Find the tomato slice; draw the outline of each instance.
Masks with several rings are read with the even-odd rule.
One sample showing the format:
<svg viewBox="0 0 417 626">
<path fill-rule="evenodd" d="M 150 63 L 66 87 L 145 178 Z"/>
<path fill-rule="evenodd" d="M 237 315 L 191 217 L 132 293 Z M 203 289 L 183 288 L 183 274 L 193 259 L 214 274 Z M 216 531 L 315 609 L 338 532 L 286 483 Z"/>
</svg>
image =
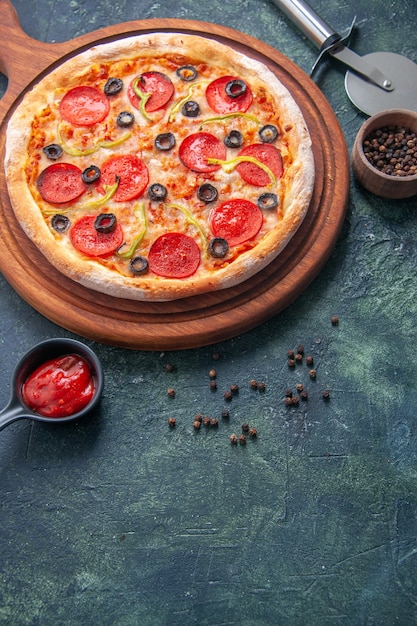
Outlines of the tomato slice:
<svg viewBox="0 0 417 626">
<path fill-rule="evenodd" d="M 86 190 L 86 186 L 82 179 L 82 170 L 73 164 L 62 162 L 50 165 L 41 172 L 36 182 L 37 186 L 42 198 L 48 203 L 55 204 L 71 203 L 78 199 Z"/>
<path fill-rule="evenodd" d="M 112 199 L 118 202 L 129 201 L 138 198 L 142 195 L 148 184 L 149 180 L 149 174 L 148 169 L 145 163 L 135 155 L 118 155 L 110 158 L 102 165 L 101 172 L 101 184 L 111 186 L 119 179 L 119 184 L 115 194 Z"/>
<path fill-rule="evenodd" d="M 253 203 L 245 199 L 236 198 L 226 201 L 214 208 L 210 215 L 210 225 L 214 236 L 225 239 L 231 247 L 241 244 L 255 237 L 261 228 L 263 221 L 263 216 L 261 210 Z"/>
<path fill-rule="evenodd" d="M 200 250 L 194 239 L 184 234 L 176 232 L 170 232 L 162 235 L 153 243 L 148 256 L 149 269 L 157 275 L 169 278 L 187 278 L 195 273 L 200 263 Z"/>
<path fill-rule="evenodd" d="M 225 114 L 235 112 L 246 112 L 252 103 L 253 97 L 252 92 L 248 84 L 245 82 L 246 90 L 242 95 L 235 97 L 230 97 L 226 92 L 226 86 L 230 81 L 241 80 L 231 76 L 224 76 L 213 81 L 206 87 L 206 98 L 210 108 L 219 114 Z"/>
<path fill-rule="evenodd" d="M 222 141 L 210 133 L 200 132 L 188 136 L 184 139 L 179 148 L 179 156 L 184 165 L 193 171 L 198 172 L 209 173 L 218 170 L 221 166 L 217 164 L 209 164 L 207 161 L 208 158 L 214 158 L 222 160 L 226 160 L 226 149 Z"/>
<path fill-rule="evenodd" d="M 277 178 L 281 177 L 283 173 L 283 165 L 280 151 L 274 145 L 263 143 L 252 144 L 242 149 L 237 156 L 248 156 L 253 157 L 268 167 L 274 173 Z M 267 173 L 254 163 L 246 162 L 241 162 L 236 169 L 245 182 L 259 187 L 268 185 L 271 181 Z"/>
<path fill-rule="evenodd" d="M 138 89 L 143 92 L 151 94 L 145 105 L 145 111 L 149 112 L 153 112 L 162 108 L 171 100 L 174 92 L 174 86 L 170 78 L 161 72 L 151 71 L 140 75 L 137 84 Z M 128 96 L 132 104 L 135 108 L 139 108 L 140 99 L 136 94 L 133 88 L 136 78 L 130 84 L 128 88 Z"/>
<path fill-rule="evenodd" d="M 109 113 L 110 105 L 108 98 L 105 93 L 94 87 L 88 86 L 78 86 L 69 90 L 62 99 L 59 105 L 59 111 L 62 118 L 68 122 L 76 126 L 91 126 L 104 120 Z"/>
<path fill-rule="evenodd" d="M 124 240 L 124 235 L 120 225 L 117 221 L 115 228 L 109 233 L 98 232 L 94 225 L 97 215 L 85 215 L 78 220 L 72 227 L 70 231 L 70 239 L 74 247 L 83 254 L 90 257 L 107 257 L 114 253 L 122 244 Z"/>
</svg>

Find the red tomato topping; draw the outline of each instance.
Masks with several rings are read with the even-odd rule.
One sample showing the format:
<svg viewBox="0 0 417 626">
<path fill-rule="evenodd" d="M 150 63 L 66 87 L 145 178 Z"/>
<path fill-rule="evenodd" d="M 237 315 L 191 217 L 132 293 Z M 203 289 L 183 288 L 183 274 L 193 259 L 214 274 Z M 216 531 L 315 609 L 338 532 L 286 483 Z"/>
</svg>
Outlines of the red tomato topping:
<svg viewBox="0 0 417 626">
<path fill-rule="evenodd" d="M 175 232 L 170 232 L 160 236 L 153 244 L 149 252 L 148 258 L 149 268 L 152 272 L 160 276 L 171 278 L 187 278 L 195 273 L 200 263 L 200 251 L 194 239 L 184 234 Z"/>
<path fill-rule="evenodd" d="M 214 236 L 225 239 L 231 247 L 241 244 L 255 237 L 261 228 L 263 221 L 263 216 L 261 210 L 253 203 L 244 199 L 233 199 L 224 202 L 212 210 L 210 217 L 210 225 Z"/>
<path fill-rule="evenodd" d="M 118 202 L 130 201 L 141 196 L 148 185 L 149 179 L 149 173 L 146 164 L 135 155 L 121 155 L 112 157 L 103 164 L 101 170 L 101 184 L 112 186 L 119 177 L 119 184 L 116 192 L 112 199 Z"/>
<path fill-rule="evenodd" d="M 114 253 L 122 244 L 124 240 L 124 235 L 120 225 L 117 221 L 115 228 L 109 233 L 98 232 L 94 225 L 97 215 L 85 215 L 76 222 L 72 227 L 70 231 L 70 238 L 73 245 L 78 251 L 90 257 L 107 257 Z"/>
<path fill-rule="evenodd" d="M 270 144 L 262 143 L 252 144 L 242 149 L 237 156 L 250 156 L 255 158 L 269 168 L 278 179 L 283 175 L 283 167 L 281 153 L 276 147 Z M 266 186 L 271 182 L 268 174 L 255 164 L 248 162 L 244 162 L 239 164 L 236 168 L 242 178 L 248 183 L 259 187 Z"/>
<path fill-rule="evenodd" d="M 99 122 L 103 121 L 109 112 L 110 106 L 109 101 L 105 93 L 94 87 L 88 86 L 77 86 L 68 91 L 61 100 L 59 107 L 59 111 L 62 118 L 73 125 L 80 126 L 91 126 Z"/>
<path fill-rule="evenodd" d="M 253 97 L 252 92 L 248 84 L 246 82 L 246 91 L 241 95 L 237 97 L 230 97 L 226 92 L 226 85 L 231 81 L 240 79 L 232 76 L 224 76 L 215 80 L 208 85 L 206 91 L 206 98 L 210 108 L 219 114 L 225 114 L 235 112 L 246 112 L 252 103 Z"/>
<path fill-rule="evenodd" d="M 207 161 L 208 158 L 214 158 L 222 160 L 226 160 L 226 149 L 223 143 L 216 137 L 210 133 L 200 132 L 188 136 L 184 139 L 179 148 L 179 156 L 184 165 L 193 171 L 208 173 L 218 170 L 221 166 L 217 164 L 209 164 Z"/>
<path fill-rule="evenodd" d="M 137 88 L 143 92 L 152 94 L 147 101 L 145 105 L 145 111 L 149 112 L 153 112 L 162 108 L 171 100 L 174 92 L 174 87 L 172 82 L 168 76 L 160 72 L 154 71 L 142 73 L 137 82 Z M 128 88 L 128 96 L 132 104 L 135 108 L 139 108 L 140 99 L 136 94 L 133 88 L 135 78 L 130 84 Z"/>
<path fill-rule="evenodd" d="M 54 163 L 43 170 L 38 177 L 36 184 L 41 195 L 44 200 L 49 203 L 54 204 L 70 203 L 78 199 L 86 190 L 86 186 L 82 179 L 82 171 L 77 166 L 63 162 L 61 163 Z"/>
<path fill-rule="evenodd" d="M 23 386 L 23 399 L 29 408 L 44 416 L 60 418 L 75 414 L 87 406 L 93 397 L 95 392 L 94 380 L 89 365 L 78 355 L 67 355 L 46 362 L 40 366 L 28 377 Z"/>
</svg>

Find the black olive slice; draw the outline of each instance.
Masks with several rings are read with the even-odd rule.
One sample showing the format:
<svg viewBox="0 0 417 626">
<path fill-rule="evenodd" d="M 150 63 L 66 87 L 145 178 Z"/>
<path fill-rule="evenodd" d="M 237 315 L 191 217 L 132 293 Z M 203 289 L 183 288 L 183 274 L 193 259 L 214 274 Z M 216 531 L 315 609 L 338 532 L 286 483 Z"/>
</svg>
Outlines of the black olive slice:
<svg viewBox="0 0 417 626">
<path fill-rule="evenodd" d="M 192 81 L 196 78 L 198 73 L 196 68 L 194 66 L 190 65 L 185 65 L 180 67 L 176 70 L 176 72 L 177 76 L 182 80 L 186 82 L 188 82 Z"/>
<path fill-rule="evenodd" d="M 218 258 L 222 258 L 226 256 L 228 252 L 229 248 L 228 242 L 222 238 L 212 238 L 209 243 L 209 252 L 213 257 Z"/>
<path fill-rule="evenodd" d="M 209 183 L 203 183 L 198 189 L 197 194 L 198 198 L 202 201 L 206 203 L 210 203 L 216 200 L 218 196 L 218 191 L 214 186 Z"/>
<path fill-rule="evenodd" d="M 139 256 L 132 258 L 129 264 L 130 269 L 133 274 L 137 275 L 141 275 L 147 273 L 148 269 L 148 262 L 146 258 L 142 256 Z"/>
<path fill-rule="evenodd" d="M 111 213 L 103 213 L 98 215 L 94 222 L 94 226 L 97 232 L 104 234 L 108 234 L 112 232 L 116 227 L 117 219 L 115 215 Z"/>
<path fill-rule="evenodd" d="M 57 144 L 49 144 L 43 148 L 43 151 L 47 158 L 51 160 L 56 160 L 61 157 L 61 156 L 63 152 L 62 147 Z"/>
<path fill-rule="evenodd" d="M 117 125 L 122 128 L 128 127 L 132 125 L 134 123 L 135 119 L 134 115 L 130 112 L 126 111 L 122 111 L 124 112 L 119 113 L 116 120 Z"/>
<path fill-rule="evenodd" d="M 82 180 L 87 184 L 93 183 L 99 179 L 101 174 L 100 169 L 96 166 L 92 165 L 84 169 L 82 173 Z"/>
<path fill-rule="evenodd" d="M 190 100 L 185 103 L 182 107 L 181 111 L 184 116 L 189 117 L 196 117 L 198 116 L 200 112 L 200 108 L 198 103 L 194 101 Z"/>
<path fill-rule="evenodd" d="M 115 95 L 121 91 L 123 87 L 123 81 L 119 78 L 110 77 L 107 81 L 104 87 L 104 93 L 109 96 Z"/>
<path fill-rule="evenodd" d="M 267 192 L 260 195 L 257 200 L 257 204 L 260 209 L 273 210 L 278 206 L 278 198 L 276 194 Z"/>
<path fill-rule="evenodd" d="M 155 201 L 164 201 L 167 195 L 167 188 L 163 185 L 159 183 L 152 183 L 148 189 L 148 196 L 150 200 Z"/>
<path fill-rule="evenodd" d="M 244 141 L 242 133 L 236 130 L 231 130 L 224 140 L 224 145 L 225 143 L 226 147 L 233 148 L 238 148 L 242 146 Z"/>
<path fill-rule="evenodd" d="M 171 150 L 175 144 L 175 139 L 174 135 L 170 132 L 166 133 L 162 133 L 158 135 L 155 139 L 155 146 L 158 150 L 165 151 Z"/>
<path fill-rule="evenodd" d="M 52 217 L 51 221 L 51 225 L 54 230 L 59 233 L 64 233 L 68 228 L 70 224 L 70 221 L 68 217 L 64 215 L 60 214 L 56 214 Z"/>
<path fill-rule="evenodd" d="M 232 79 L 226 84 L 225 89 L 226 94 L 231 98 L 237 98 L 242 96 L 246 93 L 247 89 L 247 85 L 243 80 L 237 79 Z"/>
<path fill-rule="evenodd" d="M 273 125 L 268 124 L 268 125 L 263 126 L 259 131 L 259 135 L 261 139 L 264 143 L 271 143 L 276 140 L 279 134 L 279 132 L 277 128 Z"/>
</svg>

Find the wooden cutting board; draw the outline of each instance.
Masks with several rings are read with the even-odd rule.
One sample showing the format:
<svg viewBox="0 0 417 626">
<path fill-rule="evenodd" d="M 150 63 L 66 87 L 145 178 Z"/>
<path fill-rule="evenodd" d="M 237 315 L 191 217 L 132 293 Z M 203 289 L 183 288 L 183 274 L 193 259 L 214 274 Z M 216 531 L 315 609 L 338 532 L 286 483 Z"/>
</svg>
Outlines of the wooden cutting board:
<svg viewBox="0 0 417 626">
<path fill-rule="evenodd" d="M 0 0 L 2 27 L 0 33 L 0 69 L 8 78 L 8 88 L 0 104 L 0 247 L 0 269 L 8 281 L 21 297 L 48 319 L 72 332 L 99 342 L 135 349 L 150 350 L 169 350 L 199 347 L 228 339 L 251 329 L 277 314 L 295 300 L 318 274 L 333 250 L 344 219 L 349 189 L 349 160 L 344 137 L 334 112 L 320 90 L 300 68 L 274 48 L 245 34 L 220 25 L 196 21 L 169 19 L 134 21 L 108 27 L 66 42 L 55 44 L 37 42 L 22 32 L 16 12 L 8 0 Z M 9 201 L 3 166 L 6 130 L 9 117 L 27 89 L 64 60 L 81 52 L 91 45 L 151 31 L 170 31 L 195 34 L 213 38 L 266 64 L 289 89 L 302 110 L 312 137 L 316 171 L 316 178 L 313 196 L 306 219 L 287 247 L 266 269 L 240 285 L 222 291 L 165 303 L 136 302 L 103 295 L 79 285 L 61 274 L 45 259 L 27 238 L 16 221 Z"/>
</svg>

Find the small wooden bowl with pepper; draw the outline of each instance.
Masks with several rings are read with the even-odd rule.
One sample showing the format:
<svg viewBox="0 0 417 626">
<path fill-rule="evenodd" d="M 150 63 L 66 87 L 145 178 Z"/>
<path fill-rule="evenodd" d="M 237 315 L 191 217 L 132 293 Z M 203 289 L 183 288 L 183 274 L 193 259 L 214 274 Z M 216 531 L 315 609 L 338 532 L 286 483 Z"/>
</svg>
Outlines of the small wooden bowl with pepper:
<svg viewBox="0 0 417 626">
<path fill-rule="evenodd" d="M 384 198 L 393 199 L 401 199 L 410 197 L 417 194 L 417 112 L 399 109 L 393 109 L 380 112 L 369 118 L 361 127 L 356 137 L 351 155 L 353 172 L 358 182 L 366 189 L 374 194 Z"/>
</svg>

